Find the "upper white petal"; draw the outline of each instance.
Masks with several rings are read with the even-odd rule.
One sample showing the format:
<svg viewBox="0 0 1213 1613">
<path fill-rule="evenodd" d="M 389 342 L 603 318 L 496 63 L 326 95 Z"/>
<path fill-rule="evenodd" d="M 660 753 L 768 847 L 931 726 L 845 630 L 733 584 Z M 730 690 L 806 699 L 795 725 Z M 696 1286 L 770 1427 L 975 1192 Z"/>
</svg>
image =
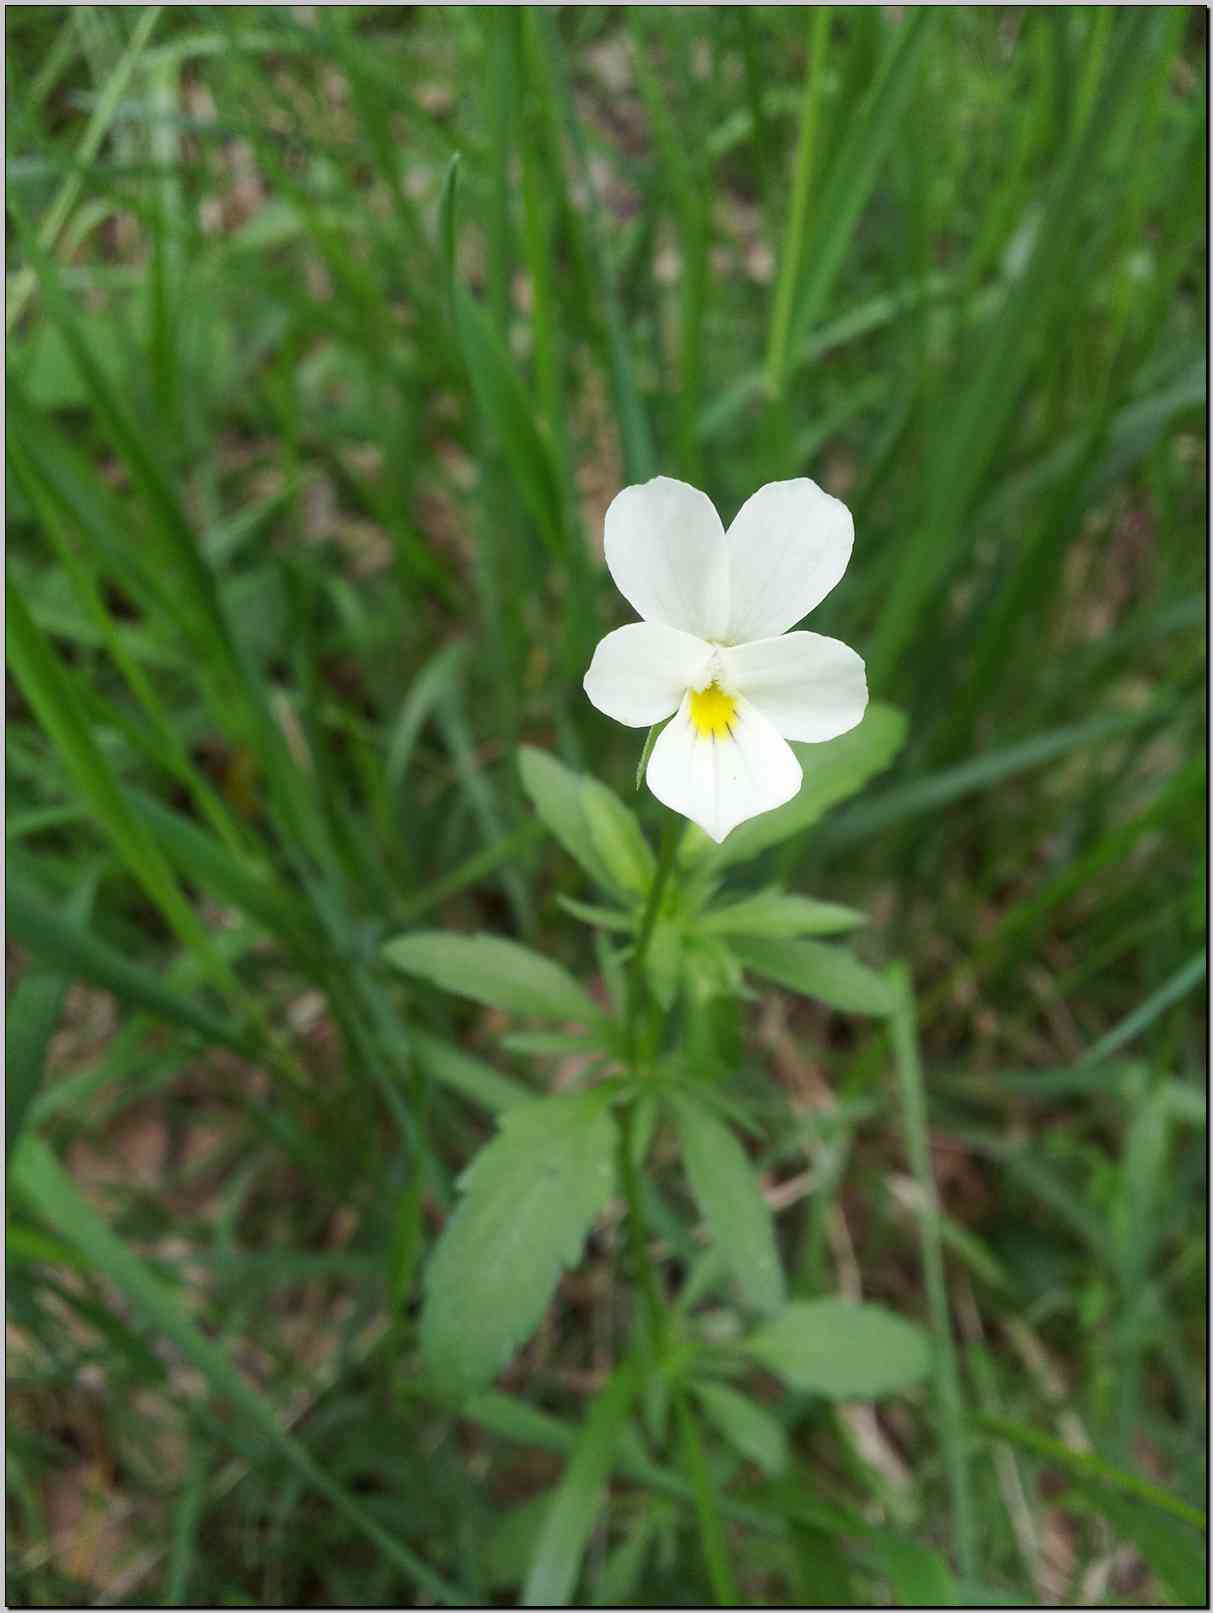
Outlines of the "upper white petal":
<svg viewBox="0 0 1213 1613">
<path fill-rule="evenodd" d="M 592 703 L 607 715 L 630 726 L 646 726 L 670 716 L 677 708 L 687 690 L 701 683 L 713 652 L 708 645 L 691 635 L 657 623 L 643 622 L 626 625 L 606 635 L 597 646 L 582 685 Z"/>
<path fill-rule="evenodd" d="M 747 499 L 729 529 L 726 537 L 730 571 L 730 610 L 727 640 L 736 645 L 781 634 L 794 625 L 832 590 L 847 569 L 855 530 L 849 509 L 807 478 L 769 483 Z"/>
<path fill-rule="evenodd" d="M 604 556 L 617 587 L 644 620 L 664 623 L 703 639 L 718 640 L 725 636 L 729 609 L 729 566 L 723 525 L 708 496 L 681 481 L 659 475 L 649 482 L 622 489 L 605 513 Z"/>
<path fill-rule="evenodd" d="M 690 719 L 689 694 L 657 739 L 648 764 L 646 780 L 654 795 L 668 807 L 688 817 L 719 843 L 742 821 L 783 804 L 798 792 L 804 775 L 793 751 L 761 713 L 744 698 L 739 699 L 729 738 L 701 735 Z"/>
<path fill-rule="evenodd" d="M 744 695 L 786 739 L 815 742 L 832 739 L 858 725 L 869 701 L 863 658 L 841 641 L 803 630 L 740 645 L 721 651 L 723 682 L 730 691 Z"/>
</svg>

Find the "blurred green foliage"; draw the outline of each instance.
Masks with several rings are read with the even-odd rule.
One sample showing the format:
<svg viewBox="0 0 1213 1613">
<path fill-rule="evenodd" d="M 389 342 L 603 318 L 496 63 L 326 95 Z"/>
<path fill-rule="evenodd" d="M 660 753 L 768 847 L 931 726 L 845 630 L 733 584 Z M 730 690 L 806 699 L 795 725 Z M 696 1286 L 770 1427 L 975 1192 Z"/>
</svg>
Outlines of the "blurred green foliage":
<svg viewBox="0 0 1213 1613">
<path fill-rule="evenodd" d="M 14 956 L 8 1027 L 11 1603 L 393 1604 L 498 1600 L 555 1583 L 590 1601 L 701 1605 L 711 1595 L 693 1505 L 711 1488 L 743 1602 L 1199 1601 L 1203 1545 L 1189 1513 L 1204 1495 L 1205 12 L 1194 8 L 16 7 L 8 7 L 8 909 Z M 768 997 L 733 1028 L 728 1090 L 775 1193 L 782 1256 L 798 1303 L 854 1286 L 912 1316 L 951 1296 L 963 1432 L 911 1397 L 878 1418 L 772 1388 L 757 1426 L 718 1394 L 704 1446 L 683 1428 L 688 1480 L 654 1462 L 637 1419 L 592 1532 L 599 1470 L 573 1438 L 611 1359 L 610 1252 L 566 1280 L 550 1324 L 494 1390 L 456 1413 L 417 1371 L 416 1275 L 493 1113 L 567 1078 L 556 1044 L 487 1060 L 483 1018 L 383 965 L 381 942 L 413 926 L 495 930 L 583 970 L 601 966 L 556 899 L 593 894 L 533 817 L 516 766 L 526 742 L 629 792 L 640 740 L 591 709 L 579 684 L 596 639 L 626 614 L 600 563 L 601 514 L 618 487 L 662 470 L 706 488 L 726 519 L 765 480 L 810 474 L 852 507 L 858 539 L 849 575 L 812 620 L 865 654 L 874 697 L 905 711 L 909 738 L 893 769 L 744 874 L 871 914 L 861 945 L 871 963 L 905 957 L 917 985 L 917 1038 Z M 671 1270 L 728 1301 L 658 1136 L 645 1185 Z M 945 1472 L 957 1436 L 968 1442 L 972 1516 L 960 1550 Z M 921 1244 L 915 1180 L 933 1164 L 944 1212 Z M 549 1499 L 587 1550 L 556 1561 Z M 622 1420 L 633 1384 L 594 1403 Z"/>
</svg>

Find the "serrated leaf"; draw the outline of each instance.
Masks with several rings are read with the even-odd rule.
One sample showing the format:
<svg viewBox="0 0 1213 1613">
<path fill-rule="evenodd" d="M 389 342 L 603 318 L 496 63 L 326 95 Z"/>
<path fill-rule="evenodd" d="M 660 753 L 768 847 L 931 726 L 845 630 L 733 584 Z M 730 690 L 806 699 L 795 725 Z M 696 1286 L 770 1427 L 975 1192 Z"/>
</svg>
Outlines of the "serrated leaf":
<svg viewBox="0 0 1213 1613">
<path fill-rule="evenodd" d="M 712 1382 L 698 1382 L 692 1385 L 708 1419 L 722 1436 L 744 1457 L 773 1477 L 782 1471 L 787 1462 L 787 1435 L 778 1420 L 748 1397 L 725 1385 Z"/>
<path fill-rule="evenodd" d="M 727 1127 L 695 1103 L 683 1100 L 675 1105 L 685 1168 L 692 1190 L 722 1259 L 750 1304 L 762 1311 L 775 1312 L 784 1304 L 785 1290 L 771 1211 L 762 1195 L 753 1166 L 741 1145 Z"/>
<path fill-rule="evenodd" d="M 634 815 L 611 790 L 591 777 L 583 777 L 580 782 L 580 803 L 595 848 L 613 884 L 632 895 L 642 895 L 647 892 L 654 876 L 655 859 Z"/>
<path fill-rule="evenodd" d="M 489 1006 L 551 1019 L 592 1021 L 600 1017 L 591 999 L 561 966 L 517 943 L 488 935 L 457 935 L 439 931 L 418 931 L 397 938 L 383 946 L 383 957 L 404 973 L 429 981 L 445 990 Z"/>
<path fill-rule="evenodd" d="M 813 941 L 774 941 L 751 939 L 737 940 L 732 950 L 744 966 L 779 984 L 845 1012 L 884 1016 L 891 1011 L 890 993 L 883 978 L 863 964 L 844 948 Z"/>
<path fill-rule="evenodd" d="M 792 747 L 802 766 L 804 777 L 799 793 L 784 805 L 744 822 L 718 846 L 695 825 L 689 826 L 679 852 L 681 861 L 706 861 L 715 870 L 753 858 L 771 846 L 809 829 L 829 808 L 859 791 L 867 781 L 888 766 L 904 741 L 907 721 L 901 711 L 879 702 L 870 704 L 861 723 L 849 732 L 822 744 L 793 743 Z"/>
<path fill-rule="evenodd" d="M 602 1091 L 540 1099 L 506 1112 L 498 1135 L 476 1158 L 460 1180 L 462 1200 L 443 1231 L 427 1271 L 421 1329 L 422 1354 L 438 1382 L 458 1395 L 484 1388 L 534 1330 L 548 1304 L 562 1269 L 576 1265 L 592 1222 L 609 1200 L 613 1187 L 612 1154 L 614 1132 Z"/>
<path fill-rule="evenodd" d="M 897 1392 L 921 1380 L 929 1370 L 930 1344 L 925 1330 L 878 1305 L 854 1303 L 834 1296 L 812 1301 L 797 1301 L 788 1305 L 781 1314 L 750 1337 L 746 1347 L 752 1355 L 793 1388 L 837 1399 L 866 1399 Z"/>
<path fill-rule="evenodd" d="M 711 909 L 700 917 L 699 927 L 702 932 L 752 937 L 759 939 L 781 939 L 813 934 L 839 933 L 867 923 L 866 915 L 854 909 L 793 894 L 772 887 L 745 898 Z"/>
<path fill-rule="evenodd" d="M 518 768 L 523 787 L 540 818 L 564 848 L 599 885 L 610 889 L 611 880 L 594 842 L 583 808 L 580 789 L 582 778 L 551 755 L 534 747 L 524 746 L 518 750 Z"/>
</svg>

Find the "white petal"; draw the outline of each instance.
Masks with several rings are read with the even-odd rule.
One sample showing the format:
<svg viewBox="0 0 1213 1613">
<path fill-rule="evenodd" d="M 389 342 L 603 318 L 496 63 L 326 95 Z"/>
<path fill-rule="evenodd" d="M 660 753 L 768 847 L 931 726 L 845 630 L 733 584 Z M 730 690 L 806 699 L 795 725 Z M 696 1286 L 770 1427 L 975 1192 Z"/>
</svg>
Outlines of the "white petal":
<svg viewBox="0 0 1213 1613">
<path fill-rule="evenodd" d="M 740 645 L 721 652 L 723 678 L 727 688 L 747 698 L 785 739 L 813 742 L 828 740 L 846 732 L 861 722 L 868 700 L 864 661 L 856 652 L 838 640 L 805 630 Z"/>
<path fill-rule="evenodd" d="M 829 593 L 845 573 L 853 545 L 854 525 L 847 507 L 806 478 L 768 484 L 751 496 L 738 513 L 727 533 L 730 573 L 730 616 L 727 642 L 740 644 L 781 634 L 800 620 Z"/>
<path fill-rule="evenodd" d="M 662 720 L 675 711 L 687 690 L 703 680 L 712 652 L 709 646 L 693 636 L 656 623 L 643 622 L 626 625 L 606 635 L 598 644 L 582 684 L 590 700 L 601 712 L 629 726 L 646 726 Z"/>
<path fill-rule="evenodd" d="M 672 720 L 659 735 L 648 764 L 646 780 L 654 795 L 669 807 L 691 819 L 718 843 L 742 821 L 783 804 L 797 793 L 802 783 L 802 769 L 794 753 L 762 714 L 744 698 L 739 699 L 729 738 L 701 734 L 691 721 L 689 694 Z"/>
<path fill-rule="evenodd" d="M 605 516 L 604 547 L 606 561 L 617 587 L 643 619 L 674 627 L 703 639 L 718 640 L 724 636 L 728 617 L 728 559 L 722 523 L 708 496 L 684 483 L 661 475 L 648 482 L 623 489 L 612 502 Z"/>
</svg>

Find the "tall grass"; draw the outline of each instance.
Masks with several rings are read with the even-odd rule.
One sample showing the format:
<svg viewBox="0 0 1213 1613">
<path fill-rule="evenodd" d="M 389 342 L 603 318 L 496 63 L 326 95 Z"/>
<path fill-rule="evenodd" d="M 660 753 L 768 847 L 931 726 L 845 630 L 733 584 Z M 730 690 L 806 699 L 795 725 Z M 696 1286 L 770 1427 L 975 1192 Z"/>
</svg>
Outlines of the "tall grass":
<svg viewBox="0 0 1213 1613">
<path fill-rule="evenodd" d="M 610 1602 L 1192 1599 L 1193 1504 L 1204 1495 L 1203 1301 L 1205 16 L 1189 8 L 228 8 L 9 8 L 8 306 L 10 1134 L 11 1600 L 382 1604 L 556 1596 Z M 909 959 L 891 1040 L 771 995 L 740 1028 L 731 1095 L 753 1119 L 799 1296 L 849 1283 L 956 1332 L 939 1397 L 856 1418 L 791 1395 L 770 1403 L 793 1454 L 782 1479 L 762 1479 L 679 1402 L 683 1473 L 654 1463 L 628 1383 L 583 1410 L 612 1356 L 609 1251 L 567 1283 L 549 1327 L 492 1393 L 457 1411 L 416 1374 L 416 1281 L 459 1174 L 498 1110 L 562 1078 L 553 1056 L 483 1057 L 482 1023 L 384 970 L 381 941 L 419 922 L 509 933 L 570 961 L 570 865 L 538 832 L 516 778 L 516 746 L 529 741 L 628 790 L 636 748 L 582 698 L 580 672 L 622 609 L 599 560 L 602 510 L 618 487 L 662 470 L 705 486 L 727 518 L 763 480 L 810 474 L 855 512 L 855 563 L 812 623 L 864 652 L 874 696 L 905 710 L 910 738 L 893 771 L 758 869 L 873 912 L 869 957 Z M 695 1273 L 694 1214 L 657 1167 L 645 1190 L 669 1258 Z"/>
</svg>

